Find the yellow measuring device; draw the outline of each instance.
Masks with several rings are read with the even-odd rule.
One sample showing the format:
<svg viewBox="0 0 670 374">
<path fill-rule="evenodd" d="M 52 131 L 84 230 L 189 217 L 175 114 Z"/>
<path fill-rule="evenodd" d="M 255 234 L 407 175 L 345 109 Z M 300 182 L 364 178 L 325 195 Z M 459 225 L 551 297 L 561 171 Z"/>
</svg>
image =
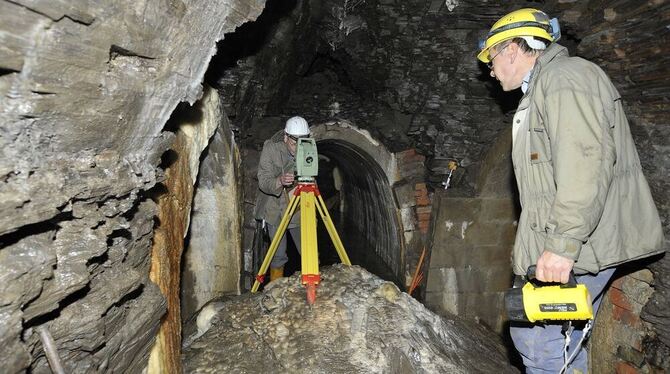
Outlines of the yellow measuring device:
<svg viewBox="0 0 670 374">
<path fill-rule="evenodd" d="M 573 273 L 571 273 L 569 283 L 557 285 L 543 285 L 533 280 L 535 272 L 535 265 L 528 268 L 527 278 L 529 278 L 522 287 L 509 289 L 505 294 L 505 304 L 509 319 L 513 321 L 526 321 L 531 322 L 553 320 L 586 320 L 593 319 L 593 310 L 591 297 L 586 286 L 582 284 L 577 284 Z"/>
<path fill-rule="evenodd" d="M 296 166 L 298 178 L 298 183 L 285 211 L 252 287 L 251 292 L 256 293 L 264 280 L 264 276 L 293 215 L 299 203 L 300 209 L 301 259 L 301 282 L 306 288 L 306 294 L 307 302 L 311 305 L 316 301 L 316 287 L 320 282 L 318 253 L 316 211 L 323 221 L 340 259 L 346 265 L 352 265 L 333 223 L 316 183 L 314 177 L 318 175 L 318 156 L 314 139 L 310 138 L 299 138 L 296 153 Z"/>
</svg>

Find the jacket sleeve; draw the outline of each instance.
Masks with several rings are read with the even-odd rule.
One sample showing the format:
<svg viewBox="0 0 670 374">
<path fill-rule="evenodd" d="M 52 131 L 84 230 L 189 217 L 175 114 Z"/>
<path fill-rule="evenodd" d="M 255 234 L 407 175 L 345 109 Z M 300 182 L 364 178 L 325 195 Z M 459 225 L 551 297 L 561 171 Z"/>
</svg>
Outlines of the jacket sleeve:
<svg viewBox="0 0 670 374">
<path fill-rule="evenodd" d="M 544 96 L 544 121 L 550 144 L 556 194 L 545 227 L 547 235 L 544 249 L 565 257 L 577 260 L 581 251 L 582 244 L 586 242 L 601 218 L 613 173 L 614 163 L 616 158 L 611 129 L 605 115 L 603 101 L 608 99 L 577 85 L 566 88 L 566 78 L 563 78 L 557 89 Z"/>
<path fill-rule="evenodd" d="M 276 187 L 276 178 L 281 174 L 281 171 L 277 172 L 275 169 L 273 162 L 274 152 L 272 152 L 270 143 L 266 142 L 263 147 L 260 158 L 257 175 L 260 190 L 266 194 L 278 197 L 282 194 L 282 186 Z"/>
</svg>

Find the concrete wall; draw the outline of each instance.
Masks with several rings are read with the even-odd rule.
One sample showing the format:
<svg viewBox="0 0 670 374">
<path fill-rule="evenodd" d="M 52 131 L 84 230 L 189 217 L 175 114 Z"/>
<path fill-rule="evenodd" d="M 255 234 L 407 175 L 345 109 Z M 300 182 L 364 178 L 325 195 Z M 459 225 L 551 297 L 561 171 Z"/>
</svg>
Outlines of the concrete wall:
<svg viewBox="0 0 670 374">
<path fill-rule="evenodd" d="M 510 257 L 516 230 L 516 222 L 514 202 L 510 199 L 488 198 L 450 198 L 446 192 L 436 193 L 437 198 L 434 202 L 435 217 L 431 259 L 429 268 L 425 303 L 432 310 L 438 312 L 445 311 L 480 321 L 499 333 L 503 331 L 504 323 L 504 291 L 510 287 L 512 278 L 510 267 Z"/>
<path fill-rule="evenodd" d="M 505 319 L 503 293 L 511 286 L 512 276 L 510 259 L 515 237 L 518 213 L 510 154 L 511 148 L 511 130 L 503 132 L 484 157 L 477 185 L 476 197 L 458 197 L 461 192 L 457 187 L 451 190 L 436 190 L 434 199 L 431 254 L 425 302 L 429 308 L 438 312 L 446 311 L 480 321 L 499 333 L 504 333 Z"/>
</svg>

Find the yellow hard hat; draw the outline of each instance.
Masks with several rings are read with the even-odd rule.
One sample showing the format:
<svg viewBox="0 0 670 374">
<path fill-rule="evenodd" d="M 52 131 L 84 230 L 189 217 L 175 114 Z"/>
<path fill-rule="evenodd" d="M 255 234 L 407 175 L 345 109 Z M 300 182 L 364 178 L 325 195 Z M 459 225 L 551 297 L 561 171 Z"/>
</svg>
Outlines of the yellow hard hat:
<svg viewBox="0 0 670 374">
<path fill-rule="evenodd" d="M 542 38 L 552 42 L 557 41 L 560 37 L 560 27 L 556 18 L 550 19 L 547 14 L 539 10 L 531 8 L 524 8 L 512 12 L 499 19 L 491 28 L 485 40 L 480 41 L 479 47 L 480 51 L 476 57 L 481 61 L 487 64 L 490 60 L 490 49 L 496 45 L 502 42 L 513 38 L 525 36 Z"/>
</svg>

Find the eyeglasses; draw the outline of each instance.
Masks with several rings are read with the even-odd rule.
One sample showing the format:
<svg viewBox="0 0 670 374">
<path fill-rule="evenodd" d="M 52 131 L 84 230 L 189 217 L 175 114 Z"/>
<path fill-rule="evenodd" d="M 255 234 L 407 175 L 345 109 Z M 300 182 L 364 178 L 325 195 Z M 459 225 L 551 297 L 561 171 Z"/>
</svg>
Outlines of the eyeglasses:
<svg viewBox="0 0 670 374">
<path fill-rule="evenodd" d="M 510 45 L 508 44 L 501 48 L 495 55 L 491 57 L 488 63 L 486 64 L 488 68 L 492 70 L 493 68 L 493 62 L 495 58 L 496 57 L 508 46 Z"/>
<path fill-rule="evenodd" d="M 287 133 L 284 134 L 288 137 L 288 138 L 291 143 L 297 143 L 299 138 L 305 138 L 308 136 L 294 136 Z"/>
</svg>

